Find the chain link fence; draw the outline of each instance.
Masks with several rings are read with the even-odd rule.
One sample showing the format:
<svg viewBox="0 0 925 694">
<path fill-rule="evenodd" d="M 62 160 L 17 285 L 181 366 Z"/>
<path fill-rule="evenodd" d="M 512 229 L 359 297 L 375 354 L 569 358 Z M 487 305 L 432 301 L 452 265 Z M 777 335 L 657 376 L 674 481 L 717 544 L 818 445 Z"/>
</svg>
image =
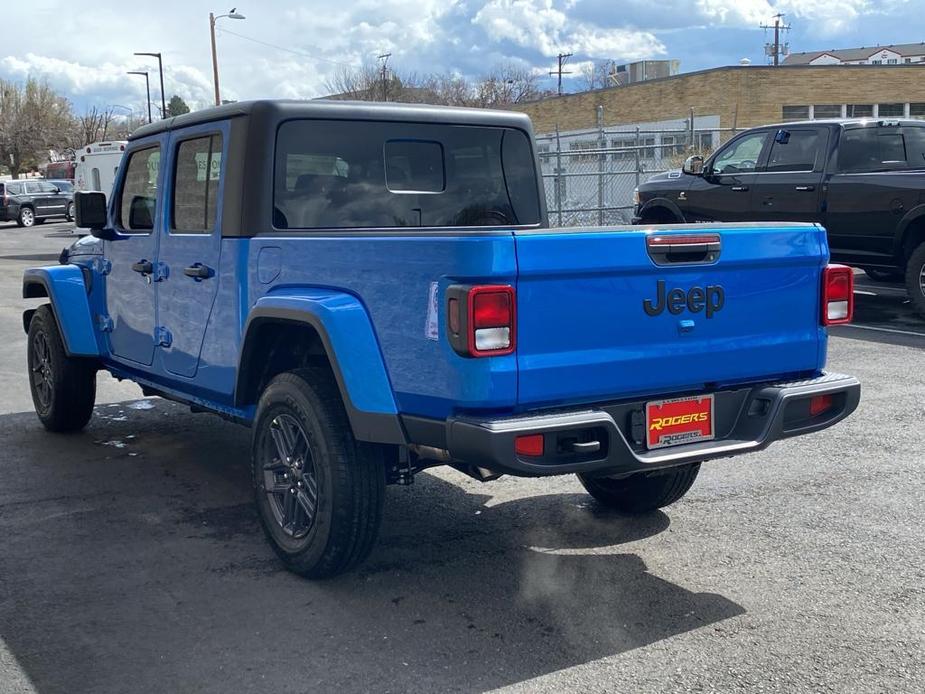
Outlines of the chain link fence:
<svg viewBox="0 0 925 694">
<path fill-rule="evenodd" d="M 536 138 L 551 226 L 592 226 L 629 224 L 633 214 L 633 190 L 654 174 L 680 168 L 685 158 L 693 154 L 707 155 L 740 130 L 716 127 L 707 129 L 610 129 L 542 135 Z"/>
</svg>

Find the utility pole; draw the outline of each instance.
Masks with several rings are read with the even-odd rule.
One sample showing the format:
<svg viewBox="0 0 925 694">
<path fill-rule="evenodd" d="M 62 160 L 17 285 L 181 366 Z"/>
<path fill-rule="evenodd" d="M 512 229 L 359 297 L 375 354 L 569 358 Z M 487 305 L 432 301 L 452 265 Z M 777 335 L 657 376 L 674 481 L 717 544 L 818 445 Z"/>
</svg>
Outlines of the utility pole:
<svg viewBox="0 0 925 694">
<path fill-rule="evenodd" d="M 766 44 L 764 52 L 772 58 L 774 66 L 779 66 L 779 61 L 780 57 L 788 48 L 786 44 L 782 47 L 780 39 L 781 37 L 781 32 L 790 30 L 790 25 L 785 25 L 781 22 L 786 15 L 779 13 L 773 17 L 774 21 L 773 26 L 763 24 L 759 27 L 766 30 L 774 29 L 774 39 L 773 44 Z"/>
<path fill-rule="evenodd" d="M 140 56 L 145 56 L 156 57 L 158 61 L 159 67 L 161 98 L 161 118 L 164 119 L 167 117 L 165 96 L 164 89 L 164 77 L 162 59 L 162 54 L 159 52 L 156 53 L 152 52 L 137 52 L 133 55 Z"/>
<path fill-rule="evenodd" d="M 376 57 L 381 63 L 380 73 L 382 94 L 382 101 L 388 101 L 388 70 L 387 66 L 389 58 L 391 57 L 391 53 L 385 53 Z"/>
<path fill-rule="evenodd" d="M 566 62 L 573 54 L 569 52 L 565 54 L 561 53 L 557 55 L 558 62 L 558 66 L 557 70 L 548 72 L 550 76 L 554 75 L 558 75 L 558 81 L 557 94 L 562 96 L 562 76 L 565 74 L 573 74 L 569 71 L 564 71 L 563 67 Z"/>
</svg>

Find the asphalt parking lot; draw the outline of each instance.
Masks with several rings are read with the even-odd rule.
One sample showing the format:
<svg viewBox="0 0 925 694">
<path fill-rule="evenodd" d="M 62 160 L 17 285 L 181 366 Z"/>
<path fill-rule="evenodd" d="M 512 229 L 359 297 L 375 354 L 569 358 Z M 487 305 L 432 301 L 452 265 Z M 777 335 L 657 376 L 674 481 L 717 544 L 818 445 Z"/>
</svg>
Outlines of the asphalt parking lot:
<svg viewBox="0 0 925 694">
<path fill-rule="evenodd" d="M 0 577 L 0 692 L 424 692 L 505 690 L 531 692 L 921 692 L 925 674 L 925 430 L 923 418 L 925 323 L 912 315 L 897 287 L 859 281 L 858 327 L 836 329 L 830 344 L 830 368 L 859 376 L 864 388 L 861 406 L 849 421 L 822 433 L 777 444 L 764 453 L 706 464 L 688 497 L 664 512 L 640 519 L 623 518 L 600 510 L 573 477 L 539 480 L 509 479 L 481 484 L 452 471 L 424 472 L 410 488 L 390 487 L 380 543 L 360 572 L 314 584 L 283 571 L 262 536 L 251 503 L 247 430 L 158 399 L 142 399 L 138 388 L 101 376 L 97 413 L 85 433 L 68 437 L 45 434 L 32 412 L 26 376 L 19 279 L 25 266 L 56 262 L 65 224 L 24 229 L 0 224 Z"/>
</svg>

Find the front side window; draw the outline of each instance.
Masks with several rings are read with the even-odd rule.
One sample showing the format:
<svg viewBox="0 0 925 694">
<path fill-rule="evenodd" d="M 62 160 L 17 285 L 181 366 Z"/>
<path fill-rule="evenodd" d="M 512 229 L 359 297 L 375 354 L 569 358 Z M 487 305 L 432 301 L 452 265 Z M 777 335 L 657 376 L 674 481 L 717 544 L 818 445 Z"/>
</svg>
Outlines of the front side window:
<svg viewBox="0 0 925 694">
<path fill-rule="evenodd" d="M 521 131 L 507 128 L 401 123 L 365 123 L 345 121 L 295 120 L 283 123 L 278 130 L 274 182 L 273 226 L 283 229 L 355 228 L 532 225 L 541 221 L 533 153 L 529 138 Z"/>
<path fill-rule="evenodd" d="M 906 167 L 906 148 L 903 134 L 895 131 L 882 132 L 879 128 L 858 128 L 844 131 L 839 145 L 838 166 L 840 171 L 852 173 L 894 170 Z"/>
<path fill-rule="evenodd" d="M 777 135 L 772 143 L 766 170 L 770 172 L 804 172 L 813 171 L 818 157 L 820 141 L 819 131 L 814 130 L 782 130 Z"/>
<path fill-rule="evenodd" d="M 222 137 L 219 133 L 181 142 L 177 147 L 174 174 L 173 196 L 171 206 L 171 230 L 187 233 L 208 233 L 215 227 L 217 210 L 217 198 L 221 172 Z"/>
<path fill-rule="evenodd" d="M 925 169 L 925 127 L 908 127 L 904 129 L 908 165 L 910 168 L 919 169 Z"/>
<path fill-rule="evenodd" d="M 759 159 L 767 137 L 767 132 L 760 132 L 744 136 L 720 152 L 713 164 L 714 172 L 718 174 L 732 174 L 755 171 Z"/>
<path fill-rule="evenodd" d="M 128 159 L 120 197 L 118 225 L 123 230 L 127 232 L 143 233 L 151 231 L 154 227 L 160 159 L 160 148 L 156 146 L 132 152 Z"/>
<path fill-rule="evenodd" d="M 34 195 L 40 193 L 41 189 L 37 182 L 31 181 L 27 181 L 22 184 L 25 194 Z"/>
<path fill-rule="evenodd" d="M 57 192 L 56 186 L 46 181 L 41 181 L 36 183 L 38 184 L 40 193 L 53 194 Z"/>
</svg>

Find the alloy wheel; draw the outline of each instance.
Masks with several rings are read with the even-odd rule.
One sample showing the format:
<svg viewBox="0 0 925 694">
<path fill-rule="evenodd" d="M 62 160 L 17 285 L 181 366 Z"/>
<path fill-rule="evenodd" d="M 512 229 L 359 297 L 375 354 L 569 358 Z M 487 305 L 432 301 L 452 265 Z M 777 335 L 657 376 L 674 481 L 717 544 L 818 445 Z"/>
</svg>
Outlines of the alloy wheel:
<svg viewBox="0 0 925 694">
<path fill-rule="evenodd" d="M 285 534 L 298 540 L 308 534 L 314 523 L 317 512 L 319 491 L 318 480 L 307 436 L 302 426 L 294 416 L 284 413 L 277 415 L 269 424 L 269 435 L 265 438 L 261 453 L 264 487 L 269 507 L 276 522 Z"/>
<path fill-rule="evenodd" d="M 24 208 L 20 213 L 20 219 L 25 227 L 30 227 L 34 224 L 35 220 L 34 214 L 30 208 Z"/>
<path fill-rule="evenodd" d="M 42 407 L 47 409 L 51 404 L 54 381 L 51 360 L 50 350 L 46 336 L 44 332 L 37 332 L 34 337 L 32 348 L 32 359 L 31 378 L 37 396 Z"/>
</svg>

